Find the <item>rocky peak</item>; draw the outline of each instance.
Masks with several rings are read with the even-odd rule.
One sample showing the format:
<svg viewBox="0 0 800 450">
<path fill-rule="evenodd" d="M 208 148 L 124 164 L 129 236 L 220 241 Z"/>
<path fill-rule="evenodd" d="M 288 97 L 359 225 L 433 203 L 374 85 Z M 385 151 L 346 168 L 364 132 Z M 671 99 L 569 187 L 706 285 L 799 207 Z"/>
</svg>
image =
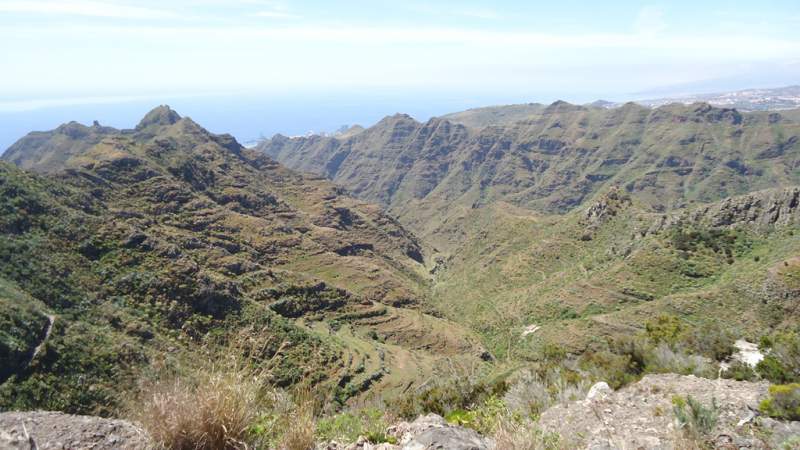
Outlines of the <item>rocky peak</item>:
<svg viewBox="0 0 800 450">
<path fill-rule="evenodd" d="M 561 100 L 557 100 L 548 106 L 544 109 L 544 114 L 553 114 L 570 112 L 577 111 L 584 111 L 588 108 L 578 105 L 575 105 L 565 101 Z"/>
<path fill-rule="evenodd" d="M 393 115 L 385 117 L 372 128 L 387 127 L 395 127 L 399 125 L 410 125 L 408 124 L 418 125 L 419 124 L 414 118 L 407 114 L 398 113 Z"/>
<path fill-rule="evenodd" d="M 74 139 L 80 139 L 89 135 L 91 130 L 86 126 L 75 121 L 73 121 L 60 125 L 56 130 L 57 133 L 62 134 Z"/>
<path fill-rule="evenodd" d="M 136 127 L 137 131 L 151 126 L 156 125 L 162 126 L 176 124 L 181 118 L 181 116 L 167 105 L 161 105 L 148 112 Z"/>
</svg>

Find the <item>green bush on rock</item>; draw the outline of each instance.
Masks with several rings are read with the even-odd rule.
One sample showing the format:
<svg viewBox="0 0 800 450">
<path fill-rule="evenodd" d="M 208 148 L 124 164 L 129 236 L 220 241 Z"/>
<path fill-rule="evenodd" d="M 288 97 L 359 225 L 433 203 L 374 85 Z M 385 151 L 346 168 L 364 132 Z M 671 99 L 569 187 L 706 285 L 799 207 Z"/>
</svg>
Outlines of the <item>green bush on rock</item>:
<svg viewBox="0 0 800 450">
<path fill-rule="evenodd" d="M 769 387 L 769 397 L 761 402 L 759 408 L 763 413 L 775 418 L 795 421 L 800 420 L 800 383 L 793 383 L 786 385 L 774 385 Z"/>
</svg>

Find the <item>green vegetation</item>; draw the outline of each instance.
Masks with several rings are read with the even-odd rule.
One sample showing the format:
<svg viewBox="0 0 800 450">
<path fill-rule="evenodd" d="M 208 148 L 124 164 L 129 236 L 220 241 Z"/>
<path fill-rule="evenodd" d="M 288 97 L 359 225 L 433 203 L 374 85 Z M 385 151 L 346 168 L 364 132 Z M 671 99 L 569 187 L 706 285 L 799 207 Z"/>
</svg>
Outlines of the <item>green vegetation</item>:
<svg viewBox="0 0 800 450">
<path fill-rule="evenodd" d="M 795 421 L 800 419 L 800 383 L 793 383 L 786 385 L 772 385 L 769 389 L 769 398 L 763 400 L 759 406 L 761 412 L 775 418 Z"/>
<path fill-rule="evenodd" d="M 439 355 L 416 349 L 419 344 L 393 332 L 397 326 L 419 339 L 435 328 L 453 337 L 442 342 L 475 342 L 459 327 L 426 326 L 430 316 L 400 310 L 389 312 L 383 304 L 416 305 L 426 289 L 423 266 L 413 258 L 422 251 L 414 238 L 380 210 L 341 195 L 338 189 L 321 179 L 296 174 L 239 145 L 228 135 L 214 135 L 164 107 L 155 109 L 134 131 L 122 131 L 73 124 L 24 138 L 3 157 L 43 174 L 30 173 L 0 162 L 0 325 L 0 356 L 2 363 L 0 408 L 61 410 L 71 413 L 117 415 L 128 392 L 119 388 L 148 377 L 149 366 L 185 362 L 207 345 L 212 349 L 245 339 L 258 343 L 258 355 L 254 364 L 260 367 L 279 355 L 283 363 L 270 369 L 270 385 L 287 388 L 301 383 L 326 386 L 340 405 L 387 380 L 387 391 L 432 368 Z M 334 323 L 358 330 L 357 342 L 368 342 L 370 363 L 380 364 L 362 380 L 348 342 L 333 340 L 322 329 Z M 405 373 L 386 375 L 384 359 L 400 356 L 422 362 Z M 389 317 L 402 317 L 410 322 L 372 323 L 377 310 Z M 365 337 L 369 333 L 394 336 L 389 344 Z M 50 336 L 44 339 L 50 315 L 55 318 Z M 351 255 L 350 248 L 371 248 L 375 250 Z M 438 349 L 448 356 L 456 349 Z"/>
<path fill-rule="evenodd" d="M 691 396 L 684 398 L 676 395 L 673 399 L 673 411 L 680 426 L 686 433 L 695 438 L 700 439 L 708 436 L 716 425 L 719 417 L 719 411 L 714 398 L 710 406 L 705 406 Z"/>
<path fill-rule="evenodd" d="M 757 365 L 756 370 L 761 376 L 774 383 L 782 384 L 800 382 L 800 335 L 795 332 L 780 332 L 770 336 L 763 336 L 761 344 L 761 348 L 768 352 L 762 361 Z"/>
<path fill-rule="evenodd" d="M 316 435 L 318 440 L 325 441 L 354 442 L 363 435 L 370 442 L 374 444 L 385 443 L 396 443 L 396 438 L 386 435 L 385 429 L 390 425 L 385 412 L 382 408 L 372 407 L 367 407 L 362 409 L 345 411 L 329 417 L 320 418 L 317 422 Z"/>
<path fill-rule="evenodd" d="M 476 406 L 486 403 L 488 399 L 503 394 L 507 388 L 504 380 L 490 380 L 483 377 L 463 377 L 459 375 L 451 378 L 433 380 L 431 385 L 416 392 L 405 395 L 395 400 L 389 405 L 391 410 L 401 417 L 408 419 L 412 419 L 422 414 L 433 413 L 446 417 L 452 414 L 456 414 L 460 411 L 473 410 Z"/>
<path fill-rule="evenodd" d="M 410 229 L 444 251 L 452 253 L 464 237 L 464 227 L 457 224 L 467 210 L 500 202 L 534 211 L 559 214 L 573 211 L 614 186 L 624 188 L 634 201 L 652 211 L 665 212 L 697 203 L 708 203 L 752 191 L 800 184 L 800 176 L 793 165 L 800 151 L 800 141 L 792 138 L 800 129 L 792 116 L 771 116 L 769 112 L 741 113 L 704 104 L 668 105 L 652 109 L 631 103 L 613 109 L 579 106 L 560 101 L 549 105 L 516 105 L 475 109 L 419 123 L 403 113 L 385 118 L 372 127 L 353 135 L 286 138 L 282 136 L 262 142 L 258 148 L 291 168 L 327 176 L 365 200 L 386 206 Z M 701 239 L 725 252 L 725 230 L 689 234 L 689 240 Z M 592 233 L 579 233 L 576 238 L 593 239 Z"/>
</svg>

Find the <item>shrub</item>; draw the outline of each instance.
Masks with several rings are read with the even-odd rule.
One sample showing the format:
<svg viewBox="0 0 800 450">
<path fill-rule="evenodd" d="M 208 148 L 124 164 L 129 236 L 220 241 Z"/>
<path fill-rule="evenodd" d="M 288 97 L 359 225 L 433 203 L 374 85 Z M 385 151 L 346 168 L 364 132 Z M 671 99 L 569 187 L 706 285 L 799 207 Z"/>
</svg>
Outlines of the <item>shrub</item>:
<svg viewBox="0 0 800 450">
<path fill-rule="evenodd" d="M 764 413 L 775 418 L 795 421 L 800 419 L 800 382 L 786 385 L 774 385 L 770 386 L 769 391 L 770 396 L 762 401 L 759 409 Z"/>
<path fill-rule="evenodd" d="M 710 324 L 696 327 L 690 332 L 686 333 L 685 340 L 686 345 L 695 352 L 704 355 L 717 361 L 722 361 L 731 356 L 735 351 L 735 337 L 730 331 L 723 328 L 718 324 Z"/>
<path fill-rule="evenodd" d="M 317 420 L 317 439 L 324 441 L 330 441 L 334 440 L 346 442 L 355 442 L 360 436 L 364 436 L 372 443 L 393 442 L 393 437 L 385 435 L 385 430 L 389 424 L 385 412 L 377 408 L 365 408 L 363 409 L 344 412 Z"/>
<path fill-rule="evenodd" d="M 546 361 L 557 362 L 561 361 L 566 358 L 567 354 L 566 350 L 560 345 L 548 342 L 543 345 L 542 351 L 542 355 Z"/>
<path fill-rule="evenodd" d="M 632 374 L 638 375 L 644 373 L 646 366 L 647 353 L 651 350 L 651 346 L 647 338 L 623 337 L 610 341 L 610 348 L 612 352 L 627 358 L 628 367 L 628 371 Z"/>
<path fill-rule="evenodd" d="M 800 336 L 796 333 L 790 332 L 776 334 L 770 337 L 761 338 L 761 346 L 763 350 L 769 350 L 762 361 L 756 366 L 756 370 L 762 377 L 767 379 L 774 383 L 785 384 L 789 383 L 800 382 Z"/>
<path fill-rule="evenodd" d="M 590 371 L 593 379 L 606 381 L 612 389 L 617 389 L 634 381 L 638 378 L 640 372 L 632 361 L 631 355 L 627 354 L 617 354 L 610 351 L 602 351 L 598 352 L 588 352 L 581 356 L 581 366 L 586 370 Z"/>
<path fill-rule="evenodd" d="M 508 410 L 504 402 L 495 396 L 490 396 L 483 404 L 471 411 L 459 410 L 452 411 L 444 417 L 450 423 L 474 429 L 482 434 L 489 434 L 493 432 L 501 419 L 506 414 Z"/>
<path fill-rule="evenodd" d="M 724 378 L 734 379 L 738 381 L 752 381 L 756 379 L 757 375 L 753 368 L 747 364 L 737 360 L 730 364 L 727 370 L 725 370 L 722 374 Z"/>
<path fill-rule="evenodd" d="M 570 381 L 568 375 L 561 369 L 554 369 L 543 375 L 528 371 L 521 372 L 518 378 L 510 386 L 503 399 L 508 408 L 513 413 L 525 417 L 535 417 L 553 404 L 583 399 L 590 386 L 588 380 L 582 379 Z"/>
<path fill-rule="evenodd" d="M 717 423 L 719 415 L 719 409 L 716 403 L 716 399 L 712 397 L 712 403 L 710 407 L 705 407 L 698 401 L 691 396 L 685 398 L 678 396 L 672 398 L 673 407 L 673 411 L 680 427 L 687 433 L 695 437 L 702 437 L 707 435 L 713 430 Z"/>
<path fill-rule="evenodd" d="M 263 376 L 232 357 L 220 362 L 209 362 L 206 369 L 196 371 L 189 377 L 156 382 L 144 388 L 131 416 L 148 431 L 158 447 L 173 450 L 241 449 L 247 447 L 250 427 L 258 415 L 265 393 Z"/>
<path fill-rule="evenodd" d="M 674 350 L 669 346 L 665 344 L 661 344 L 648 352 L 645 357 L 646 363 L 646 371 L 652 373 L 675 373 L 687 375 L 692 374 L 698 376 L 711 377 L 715 376 L 716 372 L 708 360 L 702 356 L 696 355 L 690 355 L 678 350 Z"/>
<path fill-rule="evenodd" d="M 678 341 L 678 339 L 684 331 L 684 327 L 678 318 L 672 315 L 662 314 L 654 320 L 646 321 L 645 328 L 647 336 L 652 343 L 657 345 L 661 343 L 674 344 Z"/>
<path fill-rule="evenodd" d="M 414 393 L 407 394 L 393 401 L 389 406 L 391 410 L 401 417 L 408 419 L 412 419 L 422 414 L 435 413 L 445 417 L 450 411 L 461 409 L 466 410 L 473 409 L 493 395 L 500 396 L 508 389 L 504 381 L 477 381 L 469 377 L 456 377 L 435 381 L 433 385 Z"/>
</svg>

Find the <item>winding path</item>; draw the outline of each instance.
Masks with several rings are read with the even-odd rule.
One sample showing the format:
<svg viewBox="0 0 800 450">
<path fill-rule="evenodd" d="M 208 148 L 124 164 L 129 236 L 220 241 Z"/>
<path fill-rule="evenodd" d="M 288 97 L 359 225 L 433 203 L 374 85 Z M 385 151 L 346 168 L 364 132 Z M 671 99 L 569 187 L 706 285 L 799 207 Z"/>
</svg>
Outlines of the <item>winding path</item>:
<svg viewBox="0 0 800 450">
<path fill-rule="evenodd" d="M 30 366 L 30 365 L 36 357 L 41 351 L 44 345 L 50 336 L 56 318 L 56 316 L 47 314 L 48 324 L 46 329 L 45 334 L 41 341 L 37 346 L 31 356 L 26 366 Z"/>
</svg>

